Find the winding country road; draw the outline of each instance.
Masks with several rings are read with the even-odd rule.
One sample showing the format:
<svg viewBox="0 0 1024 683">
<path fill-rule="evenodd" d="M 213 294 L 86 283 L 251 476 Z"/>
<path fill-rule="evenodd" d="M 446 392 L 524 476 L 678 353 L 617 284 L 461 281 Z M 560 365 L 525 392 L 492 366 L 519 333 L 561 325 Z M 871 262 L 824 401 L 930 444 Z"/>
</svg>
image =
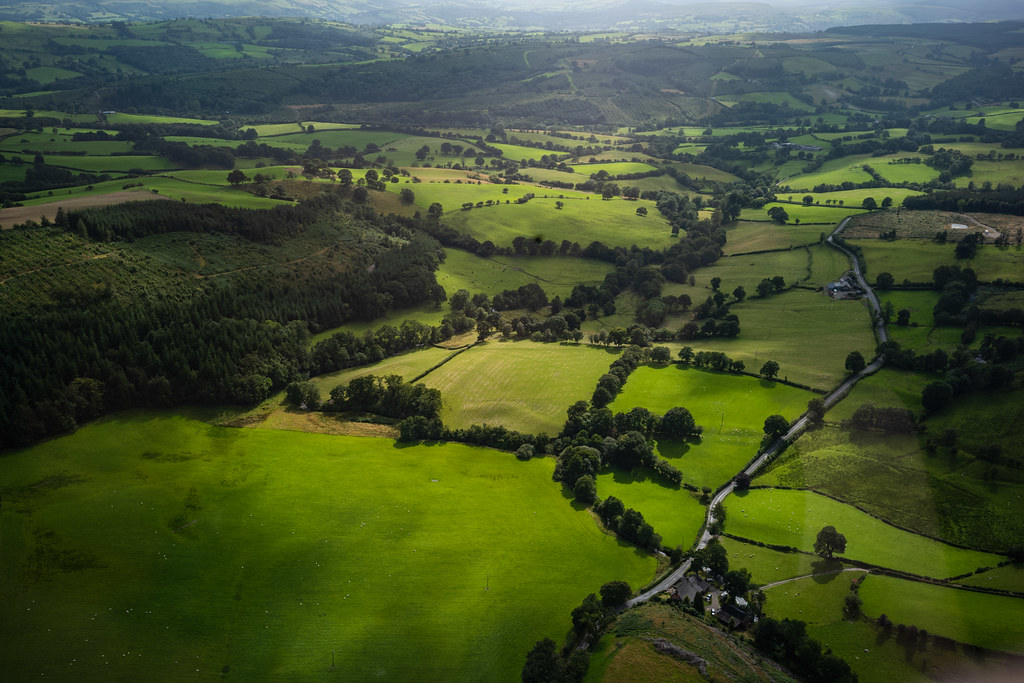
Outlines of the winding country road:
<svg viewBox="0 0 1024 683">
<path fill-rule="evenodd" d="M 875 329 L 876 337 L 879 342 L 888 341 L 888 336 L 878 299 L 864 277 L 855 254 L 845 247 L 833 241 L 834 237 L 844 230 L 849 220 L 849 216 L 842 220 L 826 240 L 829 245 L 847 255 L 851 262 L 853 272 L 871 307 L 873 316 L 877 321 Z M 742 471 L 752 478 L 789 443 L 804 431 L 809 421 L 809 416 L 805 413 L 791 425 L 789 430 Z M 884 365 L 884 357 L 879 356 L 858 373 L 847 379 L 823 399 L 825 408 L 829 409 L 845 396 L 858 381 L 874 373 Z M 626 602 L 628 609 L 651 598 L 655 595 L 666 590 L 680 580 L 690 567 L 692 560 L 688 559 L 651 588 Z M 709 504 L 703 533 L 693 550 L 703 549 L 715 537 L 708 530 L 715 521 L 712 511 L 735 489 L 734 479 L 718 491 Z"/>
</svg>

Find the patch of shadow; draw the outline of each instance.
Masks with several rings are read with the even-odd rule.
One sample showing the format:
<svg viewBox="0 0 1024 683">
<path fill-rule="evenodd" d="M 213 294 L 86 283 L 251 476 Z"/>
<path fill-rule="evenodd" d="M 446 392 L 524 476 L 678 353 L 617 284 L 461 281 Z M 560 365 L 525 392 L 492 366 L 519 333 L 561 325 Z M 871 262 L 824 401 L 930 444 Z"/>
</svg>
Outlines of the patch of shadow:
<svg viewBox="0 0 1024 683">
<path fill-rule="evenodd" d="M 670 656 L 678 660 L 692 665 L 697 668 L 704 677 L 707 677 L 707 661 L 703 658 L 676 645 L 666 639 L 660 638 L 644 638 L 652 643 L 656 650 L 663 654 Z"/>
<path fill-rule="evenodd" d="M 844 568 L 842 562 L 837 559 L 834 558 L 830 559 L 822 559 L 811 563 L 812 572 L 814 573 L 813 580 L 819 584 L 826 584 L 831 582 L 841 575 L 842 569 Z"/>
<path fill-rule="evenodd" d="M 249 477 L 252 472 L 258 469 L 258 465 L 247 463 L 243 463 L 232 469 L 228 476 L 220 481 L 220 485 L 229 488 L 237 486 L 245 482 Z"/>
<path fill-rule="evenodd" d="M 58 573 L 72 573 L 88 569 L 105 567 L 93 553 L 85 550 L 65 547 L 55 532 L 38 528 L 34 531 L 35 547 L 32 553 L 25 559 L 25 569 L 29 577 L 34 580 L 46 580 Z"/>
<path fill-rule="evenodd" d="M 190 452 L 178 453 L 166 453 L 150 450 L 142 453 L 140 457 L 143 459 L 164 463 L 176 463 L 188 461 L 194 459 L 196 456 Z"/>
<path fill-rule="evenodd" d="M 80 475 L 63 471 L 44 478 L 34 483 L 4 490 L 0 490 L 0 496 L 5 504 L 9 504 L 14 509 L 21 509 L 17 503 L 21 502 L 27 503 L 42 496 L 47 492 L 63 488 L 71 485 L 86 482 L 86 478 Z"/>
<path fill-rule="evenodd" d="M 657 445 L 658 451 L 661 456 L 667 459 L 674 459 L 681 458 L 687 454 L 691 447 L 689 443 L 680 439 L 666 438 L 658 440 Z"/>
</svg>

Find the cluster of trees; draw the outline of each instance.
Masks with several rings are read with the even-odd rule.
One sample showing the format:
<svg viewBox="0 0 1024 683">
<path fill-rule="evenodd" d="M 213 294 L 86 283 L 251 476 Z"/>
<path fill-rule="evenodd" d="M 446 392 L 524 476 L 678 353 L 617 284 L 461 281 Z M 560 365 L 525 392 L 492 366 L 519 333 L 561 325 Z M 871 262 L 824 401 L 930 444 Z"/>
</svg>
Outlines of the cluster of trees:
<svg viewBox="0 0 1024 683">
<path fill-rule="evenodd" d="M 916 429 L 917 423 L 915 414 L 911 410 L 901 407 L 878 407 L 871 403 L 865 403 L 857 408 L 849 420 L 849 424 L 852 428 L 860 430 L 876 430 L 888 433 L 901 433 L 906 434 L 913 433 Z"/>
<path fill-rule="evenodd" d="M 631 508 L 626 508 L 622 501 L 612 495 L 595 505 L 594 510 L 605 526 L 623 538 L 632 542 L 640 547 L 652 550 L 659 548 L 661 544 L 661 536 L 655 532 L 652 526 L 646 521 L 641 513 Z"/>
<path fill-rule="evenodd" d="M 402 377 L 397 375 L 378 376 L 369 375 L 352 379 L 348 385 L 338 385 L 330 390 L 330 400 L 321 407 L 326 411 L 350 411 L 367 412 L 400 419 L 416 416 L 431 420 L 438 418 L 442 403 L 440 391 L 420 384 L 406 383 Z"/>
<path fill-rule="evenodd" d="M 168 407 L 186 402 L 251 404 L 267 398 L 272 392 L 315 371 L 333 370 L 371 358 L 382 357 L 424 338 L 423 330 L 404 339 L 393 327 L 370 340 L 341 337 L 318 346 L 312 355 L 308 347 L 309 325 L 335 326 L 352 319 L 374 319 L 393 306 L 422 304 L 443 292 L 434 279 L 439 249 L 434 239 L 413 233 L 415 220 L 381 218 L 373 214 L 347 213 L 346 204 L 330 197 L 265 213 L 171 202 L 130 204 L 63 214 L 58 223 L 65 229 L 104 239 L 131 238 L 178 229 L 235 233 L 256 240 L 287 239 L 289 232 L 324 221 L 347 223 L 355 230 L 382 231 L 409 239 L 398 247 L 368 244 L 362 252 L 351 251 L 352 268 L 329 276 L 293 268 L 283 272 L 254 270 L 227 277 L 181 301 L 151 293 L 151 297 L 124 302 L 108 287 L 56 297 L 52 304 L 10 313 L 0 323 L 0 358 L 4 358 L 0 388 L 0 446 L 24 445 L 50 434 L 64 432 L 107 411 L 136 406 Z"/>
<path fill-rule="evenodd" d="M 521 675 L 523 683 L 577 683 L 583 680 L 589 666 L 589 651 L 600 639 L 604 626 L 612 620 L 617 612 L 617 608 L 629 598 L 632 592 L 628 584 L 622 581 L 610 581 L 599 589 L 600 598 L 592 592 L 571 613 L 573 628 L 568 636 L 564 647 L 559 650 L 555 642 L 548 638 L 538 641 L 527 655 Z"/>
<path fill-rule="evenodd" d="M 742 373 L 745 369 L 745 363 L 740 360 L 733 360 L 723 352 L 693 351 L 692 347 L 684 346 L 679 350 L 678 355 L 681 362 L 704 368 L 725 372 Z"/>
<path fill-rule="evenodd" d="M 820 644 L 807 635 L 805 622 L 786 618 L 781 621 L 762 616 L 754 631 L 754 645 L 763 653 L 786 666 L 801 679 L 812 681 L 828 681 L 832 683 L 856 683 L 857 678 L 846 662 L 839 658 L 823 652 Z"/>
</svg>

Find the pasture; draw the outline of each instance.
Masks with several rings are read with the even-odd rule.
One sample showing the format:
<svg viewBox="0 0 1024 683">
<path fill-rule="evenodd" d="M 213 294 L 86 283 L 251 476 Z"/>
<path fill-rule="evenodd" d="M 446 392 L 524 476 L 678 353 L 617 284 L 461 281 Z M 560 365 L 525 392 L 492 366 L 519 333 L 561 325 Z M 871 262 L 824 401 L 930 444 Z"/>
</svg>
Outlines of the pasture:
<svg viewBox="0 0 1024 683">
<path fill-rule="evenodd" d="M 5 675 L 18 679 L 73 676 L 79 680 L 145 679 L 155 672 L 178 680 L 207 680 L 228 674 L 247 679 L 326 679 L 334 652 L 338 674 L 353 681 L 381 676 L 393 680 L 512 678 L 520 671 L 523 655 L 538 637 L 561 638 L 569 625 L 568 611 L 604 582 L 621 578 L 636 586 L 651 579 L 656 562 L 600 531 L 586 512 L 568 505 L 551 477 L 551 459 L 520 462 L 505 453 L 458 445 L 398 447 L 388 440 L 215 427 L 170 414 L 138 413 L 102 420 L 67 436 L 7 455 L 0 465 L 0 487 L 3 491 L 0 622 Z"/>
<path fill-rule="evenodd" d="M 627 174 L 644 173 L 655 170 L 655 167 L 645 163 L 623 162 L 611 162 L 607 163 L 587 164 L 576 164 L 571 166 L 575 172 L 585 178 L 603 171 L 610 177 Z"/>
<path fill-rule="evenodd" d="M 716 276 L 721 279 L 720 289 L 729 296 L 739 284 L 744 287 L 748 297 L 754 296 L 759 282 L 766 277 L 782 276 L 788 285 L 804 279 L 808 276 L 809 264 L 808 252 L 802 248 L 795 248 L 790 250 L 753 254 L 739 254 L 721 258 L 713 265 L 695 270 L 694 275 L 696 287 L 687 290 L 695 303 L 699 303 L 712 294 L 709 281 Z M 701 290 L 707 288 L 706 294 Z"/>
<path fill-rule="evenodd" d="M 802 202 L 803 197 L 812 196 L 815 205 L 840 205 L 853 208 L 861 207 L 865 198 L 869 197 L 873 198 L 880 204 L 887 197 L 892 198 L 894 206 L 899 206 L 907 196 L 919 196 L 921 192 L 903 188 L 863 188 L 857 189 L 816 193 L 812 192 L 790 193 L 785 193 L 785 200 L 792 202 Z M 784 197 L 780 193 L 779 200 Z M 784 205 L 788 212 L 788 206 Z"/>
<path fill-rule="evenodd" d="M 817 243 L 822 233 L 830 231 L 819 226 L 794 225 L 791 223 L 784 225 L 771 222 L 739 220 L 725 225 L 727 241 L 722 250 L 726 256 L 757 251 L 776 249 L 785 249 L 795 246 Z"/>
<path fill-rule="evenodd" d="M 852 155 L 827 161 L 822 164 L 820 168 L 810 173 L 803 173 L 780 180 L 781 192 L 787 192 L 786 187 L 791 191 L 809 191 L 814 187 L 820 184 L 839 185 L 848 181 L 856 183 L 870 182 L 873 178 L 862 167 L 865 162 L 870 164 L 872 159 L 869 155 Z"/>
<path fill-rule="evenodd" d="M 670 547 L 682 546 L 684 550 L 690 548 L 696 540 L 705 518 L 705 509 L 687 489 L 668 486 L 643 474 L 607 469 L 601 472 L 596 479 L 598 495 L 602 498 L 614 496 L 622 500 L 627 508 L 631 507 L 642 513 L 645 519 L 663 539 L 663 545 Z"/>
<path fill-rule="evenodd" d="M 795 577 L 809 575 L 822 565 L 822 560 L 816 556 L 797 552 L 782 552 L 745 543 L 723 536 L 718 540 L 727 551 L 730 569 L 746 568 L 751 574 L 753 583 L 762 585 Z"/>
<path fill-rule="evenodd" d="M 763 432 L 764 419 L 773 414 L 781 414 L 793 421 L 805 410 L 807 401 L 814 396 L 803 390 L 750 377 L 703 370 L 680 364 L 664 366 L 641 366 L 631 374 L 621 392 L 608 407 L 614 412 L 626 412 L 638 405 L 660 415 L 677 406 L 686 407 L 705 431 L 699 444 L 684 444 L 671 439 L 659 440 L 658 453 L 683 472 L 683 481 L 692 485 L 716 487 L 734 476 L 756 454 Z"/>
<path fill-rule="evenodd" d="M 982 573 L 959 580 L 957 583 L 964 585 L 991 589 L 1008 590 L 1024 594 L 1024 568 L 1019 564 L 1011 564 L 1002 567 L 998 567 Z"/>
<path fill-rule="evenodd" d="M 1024 653 L 1024 621 L 1021 617 L 1024 602 L 1022 598 L 994 595 L 903 580 L 887 576 L 870 576 L 860 590 L 864 612 L 873 618 L 884 612 L 894 623 L 912 624 L 933 634 L 982 647 L 1016 653 Z"/>
<path fill-rule="evenodd" d="M 725 504 L 728 512 L 727 531 L 738 536 L 777 545 L 787 545 L 811 553 L 816 535 L 826 525 L 833 526 L 849 540 L 843 557 L 915 574 L 936 578 L 947 578 L 997 564 L 1003 558 L 994 554 L 962 549 L 895 528 L 855 508 L 810 491 L 771 489 L 754 489 L 728 498 Z"/>
<path fill-rule="evenodd" d="M 1021 280 L 1021 270 L 1024 265 L 1024 252 L 1011 247 L 1001 248 L 988 245 L 980 247 L 974 259 L 956 259 L 954 255 L 955 244 L 938 244 L 931 241 L 917 240 L 898 240 L 894 242 L 859 240 L 855 243 L 861 247 L 869 272 L 874 276 L 881 272 L 890 272 L 899 283 L 906 279 L 916 283 L 931 282 L 934 269 L 941 265 L 957 265 L 974 269 L 980 281 L 992 281 L 999 278 L 1015 281 Z"/>
<path fill-rule="evenodd" d="M 467 428 L 474 424 L 500 425 L 510 429 L 534 434 L 544 432 L 553 436 L 559 432 L 565 421 L 567 408 L 576 401 L 590 399 L 599 378 L 618 354 L 618 350 L 554 343 L 491 341 L 462 353 L 421 380 L 426 386 L 439 389 L 443 398 L 442 421 L 451 428 Z"/>
<path fill-rule="evenodd" d="M 789 217 L 788 221 L 795 224 L 825 224 L 832 225 L 847 217 L 862 212 L 858 207 L 840 207 L 773 202 L 765 205 L 761 209 L 747 208 L 743 209 L 740 215 L 740 220 L 760 221 L 771 221 L 767 212 L 774 207 L 780 207 L 784 209 Z"/>
<path fill-rule="evenodd" d="M 873 356 L 875 342 L 866 305 L 859 300 L 837 301 L 817 292 L 795 289 L 763 299 L 749 299 L 730 308 L 740 318 L 741 332 L 735 339 L 717 338 L 693 341 L 691 345 L 696 349 L 722 351 L 735 360 L 743 360 L 749 371 L 757 372 L 766 360 L 773 360 L 780 364 L 779 377 L 820 389 L 830 389 L 846 376 L 844 364 L 846 356 L 851 350 L 859 350 L 867 358 Z"/>
<path fill-rule="evenodd" d="M 550 192 L 547 199 L 535 198 L 526 203 L 477 208 L 471 210 L 446 212 L 444 220 L 447 224 L 482 241 L 489 240 L 499 246 L 509 246 L 515 237 L 539 238 L 545 240 L 577 242 L 584 247 L 593 241 L 599 241 L 609 246 L 625 246 L 634 245 L 661 248 L 669 246 L 675 241 L 667 221 L 655 212 L 649 202 L 637 202 L 615 199 L 605 201 L 593 195 L 587 200 L 565 193 L 564 208 L 559 210 L 554 202 L 558 201 Z M 649 215 L 642 217 L 635 214 L 637 206 L 648 206 Z M 421 189 L 416 189 L 417 204 L 421 203 Z"/>
<path fill-rule="evenodd" d="M 437 273 L 437 280 L 450 296 L 460 289 L 465 289 L 473 294 L 480 292 L 493 295 L 508 289 L 514 290 L 521 286 L 531 283 L 537 283 L 550 298 L 559 296 L 565 299 L 577 284 L 600 285 L 605 275 L 613 270 L 612 265 L 601 261 L 571 257 L 541 257 L 497 255 L 490 258 L 484 258 L 463 250 L 446 248 L 446 258 Z"/>
</svg>

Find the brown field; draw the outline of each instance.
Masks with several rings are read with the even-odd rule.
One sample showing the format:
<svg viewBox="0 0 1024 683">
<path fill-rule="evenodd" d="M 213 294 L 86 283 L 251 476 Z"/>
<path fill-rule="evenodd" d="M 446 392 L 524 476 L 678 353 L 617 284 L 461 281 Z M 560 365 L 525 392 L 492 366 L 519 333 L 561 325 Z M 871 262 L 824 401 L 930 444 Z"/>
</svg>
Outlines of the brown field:
<svg viewBox="0 0 1024 683">
<path fill-rule="evenodd" d="M 75 197 L 46 204 L 23 207 L 13 207 L 0 210 L 0 229 L 9 229 L 16 225 L 31 220 L 39 220 L 43 215 L 51 220 L 55 218 L 58 208 L 63 207 L 65 211 L 97 207 L 130 201 L 168 200 L 168 198 L 147 192 L 137 191 L 119 191 L 110 194 Z"/>
<path fill-rule="evenodd" d="M 853 239 L 877 239 L 878 232 L 896 230 L 898 238 L 933 238 L 937 232 L 944 230 L 948 232 L 953 240 L 958 240 L 964 235 L 970 232 L 985 232 L 969 218 L 959 213 L 936 211 L 877 211 L 858 215 L 850 220 L 844 236 Z M 996 227 L 996 223 L 990 221 L 994 216 L 990 214 L 980 214 L 974 217 L 978 222 Z M 952 230 L 950 226 L 953 222 L 970 226 L 968 230 Z"/>
</svg>

